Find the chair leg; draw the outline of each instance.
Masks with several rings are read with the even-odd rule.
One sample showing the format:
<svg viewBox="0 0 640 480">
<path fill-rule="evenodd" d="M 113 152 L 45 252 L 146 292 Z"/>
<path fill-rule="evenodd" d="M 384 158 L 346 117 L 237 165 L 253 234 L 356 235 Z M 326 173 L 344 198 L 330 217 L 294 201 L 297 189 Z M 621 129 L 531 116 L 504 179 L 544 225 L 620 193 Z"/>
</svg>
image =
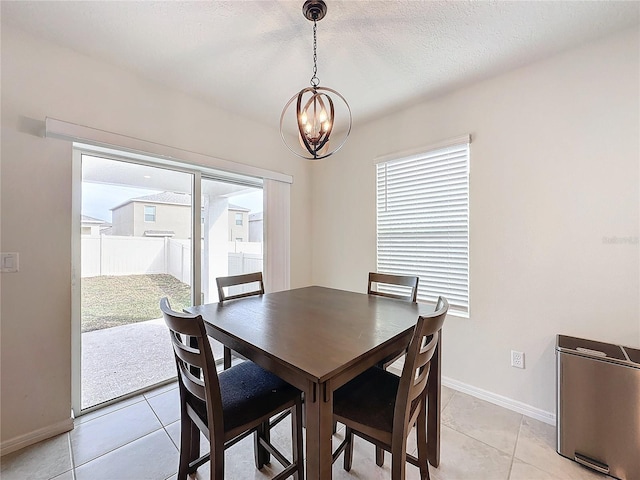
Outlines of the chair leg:
<svg viewBox="0 0 640 480">
<path fill-rule="evenodd" d="M 200 430 L 194 422 L 190 422 L 191 424 L 190 440 L 189 457 L 189 462 L 192 462 L 200 457 Z"/>
<path fill-rule="evenodd" d="M 231 350 L 227 347 L 225 346 L 223 350 L 223 367 L 225 371 L 231 367 Z"/>
<path fill-rule="evenodd" d="M 394 480 L 405 480 L 406 466 L 406 439 L 403 439 L 403 441 L 396 444 L 392 444 L 392 449 L 391 451 L 392 455 L 391 478 Z"/>
<path fill-rule="evenodd" d="M 191 455 L 191 447 L 192 431 L 194 424 L 185 412 L 182 412 L 180 430 L 180 454 L 179 461 L 178 480 L 187 480 L 189 466 Z"/>
<path fill-rule="evenodd" d="M 353 457 L 353 450 L 354 436 L 351 428 L 347 426 L 345 429 L 345 439 L 347 442 L 344 452 L 344 463 L 343 467 L 345 471 L 349 472 L 351 470 Z"/>
<path fill-rule="evenodd" d="M 376 466 L 382 467 L 384 464 L 384 459 L 385 455 L 384 454 L 384 450 L 380 447 L 376 446 L 375 449 Z"/>
<path fill-rule="evenodd" d="M 221 444 L 216 446 L 212 445 L 210 447 L 210 480 L 224 480 L 224 446 L 221 442 Z"/>
<path fill-rule="evenodd" d="M 426 397 L 423 401 L 420 412 L 418 414 L 416 425 L 417 446 L 418 452 L 418 458 L 420 473 L 420 480 L 429 480 L 430 478 L 428 462 L 427 442 L 426 423 Z"/>
<path fill-rule="evenodd" d="M 268 457 L 270 457 L 264 448 L 260 443 L 260 437 L 268 441 L 268 434 L 269 430 L 267 421 L 266 428 L 264 423 L 263 423 L 257 427 L 254 433 L 254 454 L 256 469 L 261 470 L 268 461 L 266 461 Z"/>
<path fill-rule="evenodd" d="M 269 420 L 267 419 L 263 424 L 263 437 L 267 443 L 270 443 L 270 431 Z M 269 464 L 271 459 L 271 454 L 264 447 L 260 446 L 260 450 L 262 451 L 263 459 L 263 464 Z"/>
<path fill-rule="evenodd" d="M 293 408 L 291 417 L 292 435 L 292 463 L 296 464 L 298 468 L 297 469 L 293 476 L 294 480 L 304 480 L 303 444 L 302 425 L 303 418 L 302 413 L 302 404 L 299 400 Z"/>
</svg>

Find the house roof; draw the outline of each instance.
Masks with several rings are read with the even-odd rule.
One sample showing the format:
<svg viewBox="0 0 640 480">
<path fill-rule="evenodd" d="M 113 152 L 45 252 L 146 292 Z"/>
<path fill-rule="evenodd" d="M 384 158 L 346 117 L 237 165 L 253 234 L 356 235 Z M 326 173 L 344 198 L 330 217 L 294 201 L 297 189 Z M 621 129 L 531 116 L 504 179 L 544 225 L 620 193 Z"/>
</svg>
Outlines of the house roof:
<svg viewBox="0 0 640 480">
<path fill-rule="evenodd" d="M 110 209 L 113 211 L 133 202 L 144 203 L 150 203 L 174 205 L 189 206 L 191 205 L 191 195 L 189 194 L 177 192 L 170 192 L 166 191 L 160 193 L 147 195 L 138 197 L 132 198 Z M 229 203 L 228 210 L 242 212 L 249 212 L 250 209 Z"/>
<path fill-rule="evenodd" d="M 85 215 L 81 215 L 81 223 L 86 224 L 93 224 L 100 225 L 108 223 L 103 220 L 99 219 L 89 216 Z"/>
<path fill-rule="evenodd" d="M 160 193 L 147 195 L 138 197 L 132 198 L 110 209 L 113 211 L 133 202 L 166 204 L 175 205 L 182 205 L 187 206 L 191 205 L 191 198 L 190 194 L 175 192 L 170 192 L 166 191 Z"/>
<path fill-rule="evenodd" d="M 132 201 L 136 201 L 150 203 L 160 203 L 182 205 L 191 205 L 191 195 L 186 193 L 172 192 L 165 191 L 160 193 L 137 197 L 131 199 Z"/>
<path fill-rule="evenodd" d="M 244 207 L 239 206 L 231 204 L 228 205 L 228 210 L 235 211 L 245 212 L 249 212 L 251 210 Z"/>
</svg>

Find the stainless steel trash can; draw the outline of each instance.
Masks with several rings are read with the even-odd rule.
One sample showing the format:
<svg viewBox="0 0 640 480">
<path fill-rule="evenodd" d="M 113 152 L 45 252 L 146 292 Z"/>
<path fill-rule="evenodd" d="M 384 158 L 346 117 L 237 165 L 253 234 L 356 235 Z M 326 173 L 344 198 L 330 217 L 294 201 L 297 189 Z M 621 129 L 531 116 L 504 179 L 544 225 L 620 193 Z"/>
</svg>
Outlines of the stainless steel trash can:
<svg viewBox="0 0 640 480">
<path fill-rule="evenodd" d="M 558 335 L 556 346 L 557 386 L 557 453 L 598 471 L 625 480 L 640 480 L 640 350 L 627 347 L 562 335 Z"/>
</svg>

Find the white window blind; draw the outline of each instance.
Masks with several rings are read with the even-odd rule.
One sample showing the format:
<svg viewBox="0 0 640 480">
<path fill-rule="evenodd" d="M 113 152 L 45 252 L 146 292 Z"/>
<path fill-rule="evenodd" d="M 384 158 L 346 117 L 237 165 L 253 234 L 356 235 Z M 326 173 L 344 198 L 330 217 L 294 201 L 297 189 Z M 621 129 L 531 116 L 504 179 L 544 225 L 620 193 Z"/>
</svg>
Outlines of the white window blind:
<svg viewBox="0 0 640 480">
<path fill-rule="evenodd" d="M 435 302 L 439 295 L 446 297 L 453 311 L 468 313 L 469 307 L 468 288 L 469 226 L 469 140 L 467 136 L 463 142 L 400 158 L 388 160 L 377 164 L 377 267 L 379 272 L 406 275 L 418 275 L 420 279 L 417 300 Z"/>
</svg>

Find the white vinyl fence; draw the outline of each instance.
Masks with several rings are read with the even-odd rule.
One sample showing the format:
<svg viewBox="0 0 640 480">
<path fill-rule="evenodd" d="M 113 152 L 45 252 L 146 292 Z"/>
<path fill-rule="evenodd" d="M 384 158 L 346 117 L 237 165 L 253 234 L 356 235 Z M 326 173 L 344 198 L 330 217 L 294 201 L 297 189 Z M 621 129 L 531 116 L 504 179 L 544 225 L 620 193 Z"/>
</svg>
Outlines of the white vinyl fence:
<svg viewBox="0 0 640 480">
<path fill-rule="evenodd" d="M 190 284 L 191 272 L 191 253 L 189 240 L 180 239 L 101 235 L 102 236 L 82 236 L 81 245 L 81 277 L 89 277 L 105 275 L 170 274 L 185 284 Z M 253 272 L 262 270 L 262 244 L 253 242 L 229 242 L 229 275 Z"/>
</svg>

